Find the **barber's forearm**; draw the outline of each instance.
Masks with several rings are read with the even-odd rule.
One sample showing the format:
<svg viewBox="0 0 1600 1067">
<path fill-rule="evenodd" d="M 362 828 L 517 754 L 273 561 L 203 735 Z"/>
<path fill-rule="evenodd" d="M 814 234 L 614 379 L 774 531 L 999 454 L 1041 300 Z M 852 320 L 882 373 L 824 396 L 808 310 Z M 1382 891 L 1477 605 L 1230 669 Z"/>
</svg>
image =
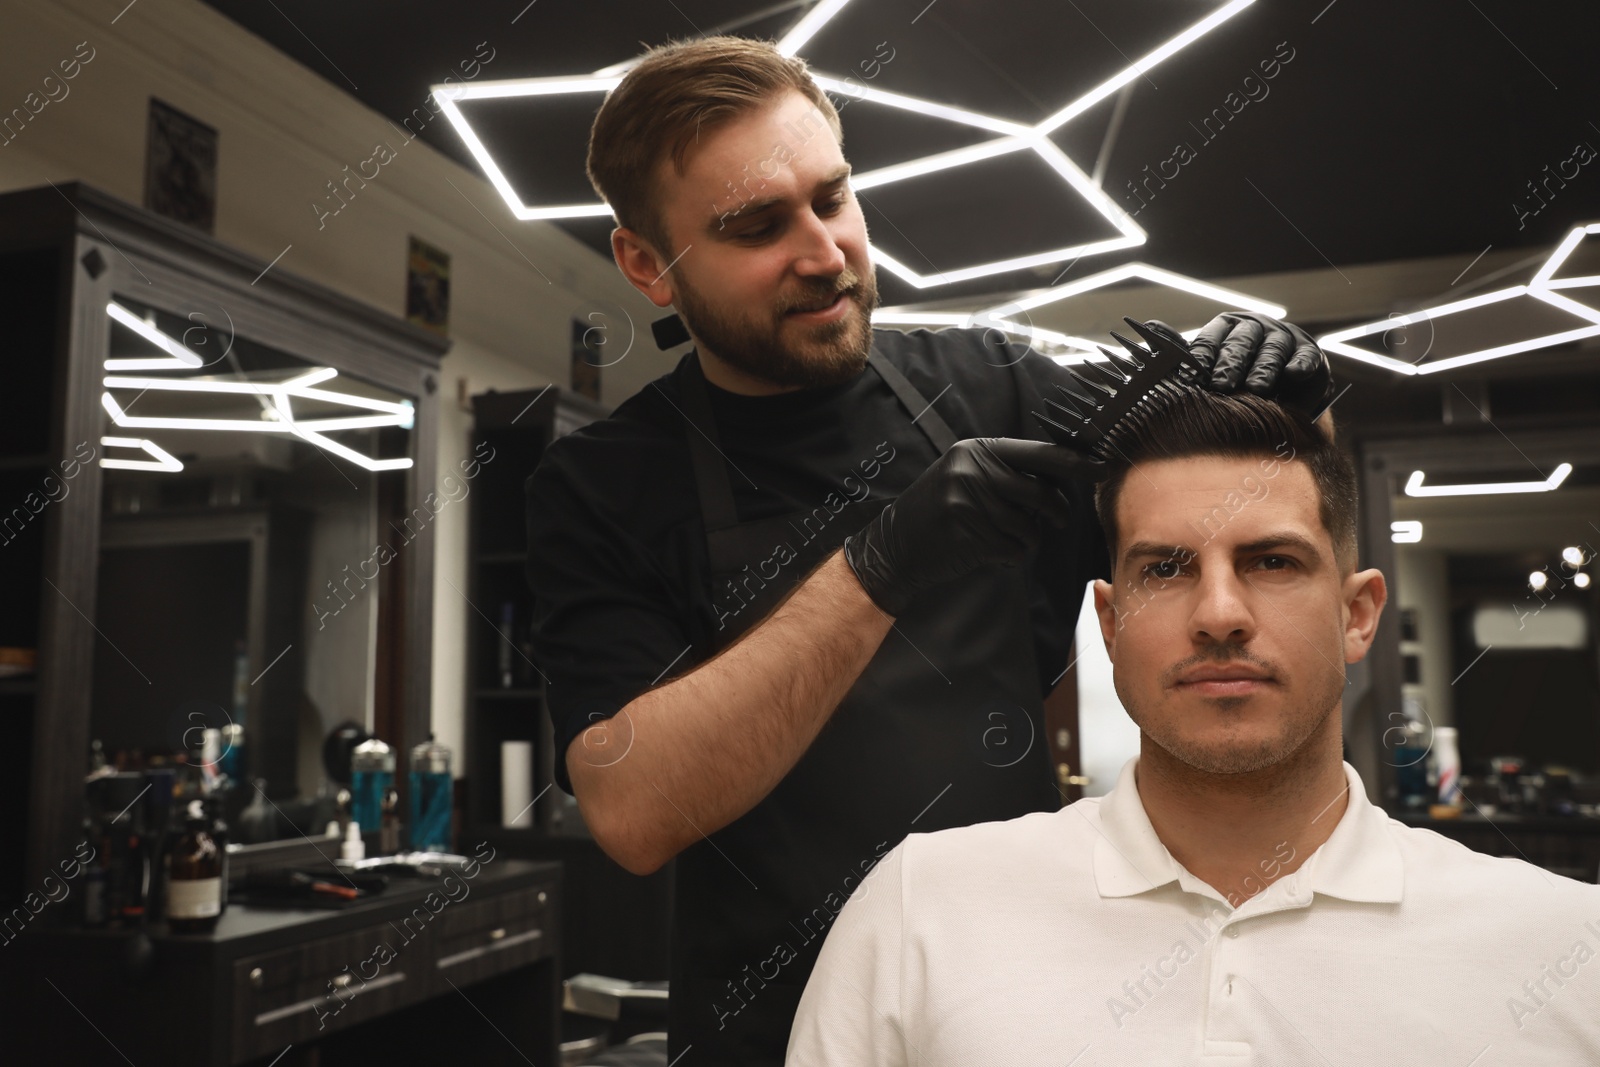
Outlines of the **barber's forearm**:
<svg viewBox="0 0 1600 1067">
<path fill-rule="evenodd" d="M 802 756 L 879 647 L 893 621 L 871 602 L 840 552 L 833 553 L 764 620 L 726 650 L 688 674 L 633 700 L 613 719 L 590 727 L 569 746 L 566 764 L 586 819 L 605 851 L 630 871 L 644 875 L 657 869 L 685 847 L 737 819 L 770 793 Z"/>
</svg>

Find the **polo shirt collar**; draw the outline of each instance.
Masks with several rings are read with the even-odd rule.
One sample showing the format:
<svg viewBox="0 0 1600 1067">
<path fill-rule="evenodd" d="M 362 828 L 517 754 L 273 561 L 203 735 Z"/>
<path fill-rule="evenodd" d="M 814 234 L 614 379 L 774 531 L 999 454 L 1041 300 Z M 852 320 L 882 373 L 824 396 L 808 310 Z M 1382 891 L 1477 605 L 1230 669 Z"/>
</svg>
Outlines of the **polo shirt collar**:
<svg viewBox="0 0 1600 1067">
<path fill-rule="evenodd" d="M 1349 789 L 1347 807 L 1333 833 L 1293 876 L 1317 893 L 1359 902 L 1396 903 L 1403 898 L 1404 869 L 1399 848 L 1389 831 L 1387 814 L 1369 802 L 1360 776 L 1347 761 L 1343 766 Z M 1190 874 L 1171 855 L 1156 834 L 1141 801 L 1135 780 L 1136 756 L 1125 762 L 1116 784 L 1099 804 L 1099 835 L 1093 852 L 1096 886 L 1102 897 L 1130 897 L 1178 881 L 1183 890 L 1218 897 L 1216 891 Z"/>
</svg>

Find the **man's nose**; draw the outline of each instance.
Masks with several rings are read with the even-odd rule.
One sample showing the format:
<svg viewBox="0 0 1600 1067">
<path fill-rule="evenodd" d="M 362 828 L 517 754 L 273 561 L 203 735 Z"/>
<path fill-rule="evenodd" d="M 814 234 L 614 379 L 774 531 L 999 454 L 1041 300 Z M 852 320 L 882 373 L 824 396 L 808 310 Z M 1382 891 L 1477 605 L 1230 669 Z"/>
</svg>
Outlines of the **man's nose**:
<svg viewBox="0 0 1600 1067">
<path fill-rule="evenodd" d="M 1197 584 L 1191 620 L 1192 637 L 1204 643 L 1247 640 L 1254 635 L 1255 621 L 1250 602 L 1251 591 L 1241 576 L 1230 571 L 1219 573 L 1214 569 L 1202 574 Z"/>
<path fill-rule="evenodd" d="M 794 237 L 797 246 L 795 272 L 802 276 L 815 276 L 836 277 L 846 269 L 848 261 L 829 220 L 821 218 L 813 212 L 805 212 L 795 227 Z"/>
</svg>

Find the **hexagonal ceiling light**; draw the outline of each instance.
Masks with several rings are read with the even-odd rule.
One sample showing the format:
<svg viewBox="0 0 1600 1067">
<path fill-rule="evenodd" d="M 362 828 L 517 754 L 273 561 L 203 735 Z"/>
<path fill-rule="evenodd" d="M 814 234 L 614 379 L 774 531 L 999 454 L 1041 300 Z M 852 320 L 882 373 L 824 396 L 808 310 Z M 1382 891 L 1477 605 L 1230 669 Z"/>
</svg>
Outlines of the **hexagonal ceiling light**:
<svg viewBox="0 0 1600 1067">
<path fill-rule="evenodd" d="M 1228 307 L 1253 311 L 1276 318 L 1284 318 L 1288 309 L 1268 301 L 1141 262 L 1133 262 L 1000 304 L 967 313 L 896 308 L 880 309 L 872 319 L 878 325 L 944 325 L 993 328 L 1061 349 L 1050 356 L 1063 364 L 1105 360 L 1095 341 L 1017 321 L 1016 317 L 1033 309 L 1122 282 L 1137 279 L 1221 303 Z M 1190 340 L 1200 330 L 1198 326 L 1180 332 Z"/>
<path fill-rule="evenodd" d="M 873 259 L 912 286 L 923 289 L 1140 245 L 1146 233 L 1048 138 L 1051 133 L 1252 4 L 1256 0 L 1232 0 L 1032 127 L 910 96 L 867 87 L 816 71 L 812 74 L 820 87 L 884 105 L 979 128 L 1002 136 L 980 144 L 912 160 L 851 177 L 852 187 L 863 190 L 1021 151 L 1033 151 L 1089 205 L 1118 231 L 1118 236 L 1066 247 L 1004 259 L 925 276 L 874 246 Z M 533 207 L 524 203 L 456 103 L 465 100 L 609 92 L 638 60 L 634 58 L 586 75 L 509 79 L 471 84 L 443 84 L 430 87 L 435 100 L 485 174 L 518 220 L 539 220 L 604 216 L 612 213 L 604 202 Z M 804 16 L 778 43 L 779 52 L 794 56 L 850 0 L 824 0 Z"/>
<path fill-rule="evenodd" d="M 1573 227 L 1527 284 L 1502 289 L 1446 304 L 1326 333 L 1316 339 L 1325 350 L 1406 375 L 1424 375 L 1600 335 L 1600 309 L 1556 291 L 1600 288 L 1600 275 L 1559 278 L 1554 277 L 1585 236 L 1600 234 L 1600 222 Z M 1539 300 L 1589 323 L 1585 326 L 1464 353 L 1424 363 L 1405 361 L 1349 343 L 1358 338 L 1381 334 L 1493 304 L 1498 304 L 1524 297 Z"/>
</svg>

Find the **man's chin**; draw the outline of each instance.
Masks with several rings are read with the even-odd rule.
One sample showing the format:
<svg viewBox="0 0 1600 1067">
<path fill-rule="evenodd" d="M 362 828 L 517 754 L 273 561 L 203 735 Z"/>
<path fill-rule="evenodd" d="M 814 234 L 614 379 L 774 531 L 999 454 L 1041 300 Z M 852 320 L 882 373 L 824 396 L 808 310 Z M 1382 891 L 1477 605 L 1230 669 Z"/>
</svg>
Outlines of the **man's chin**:
<svg viewBox="0 0 1600 1067">
<path fill-rule="evenodd" d="M 694 337 L 726 364 L 757 380 L 781 388 L 798 389 L 821 388 L 845 383 L 859 376 L 866 367 L 873 339 L 869 306 L 876 306 L 872 296 L 851 295 L 849 305 L 840 319 L 826 323 L 807 323 L 781 313 L 766 330 L 744 328 L 703 314 L 706 310 L 690 300 L 678 311 Z"/>
<path fill-rule="evenodd" d="M 866 368 L 872 340 L 870 329 L 863 332 L 852 317 L 859 313 L 859 308 L 852 304 L 852 310 L 835 325 L 843 328 L 821 334 L 816 327 L 791 321 L 784 324 L 790 328 L 788 349 L 796 357 L 789 367 L 792 384 L 814 387 L 836 384 L 855 378 Z"/>
<path fill-rule="evenodd" d="M 865 356 L 844 361 L 830 361 L 824 364 L 812 363 L 790 375 L 787 384 L 807 388 L 822 388 L 841 384 L 854 379 L 864 370 L 867 362 Z"/>
<path fill-rule="evenodd" d="M 1267 769 L 1281 762 L 1289 755 L 1281 737 L 1203 738 L 1180 738 L 1158 739 L 1156 743 L 1174 759 L 1196 771 L 1212 775 L 1225 776 L 1249 774 Z"/>
</svg>

